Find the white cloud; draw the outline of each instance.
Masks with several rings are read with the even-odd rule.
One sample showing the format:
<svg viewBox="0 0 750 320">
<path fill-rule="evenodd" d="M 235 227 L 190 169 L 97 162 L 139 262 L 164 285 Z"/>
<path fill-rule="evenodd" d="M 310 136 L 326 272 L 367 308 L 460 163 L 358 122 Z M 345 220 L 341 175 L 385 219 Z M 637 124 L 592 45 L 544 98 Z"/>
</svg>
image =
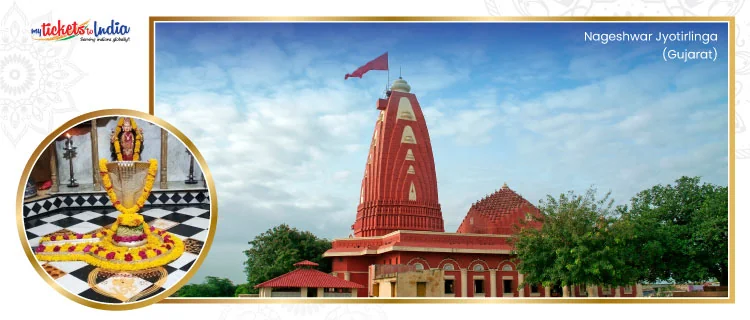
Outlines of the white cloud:
<svg viewBox="0 0 750 320">
<path fill-rule="evenodd" d="M 523 62 L 506 62 L 498 68 L 504 72 L 492 81 L 462 92 L 463 83 L 477 84 L 467 64 L 434 57 L 405 64 L 404 76 L 420 100 L 433 142 L 446 230 L 454 232 L 472 202 L 507 183 L 534 203 L 546 195 L 595 185 L 615 191 L 616 200 L 624 201 L 638 191 L 658 183 L 667 183 L 683 175 L 701 175 L 716 183 L 722 183 L 718 172 L 726 169 L 725 142 L 715 134 L 727 126 L 725 107 L 720 104 L 723 84 L 705 83 L 716 74 L 711 68 L 679 69 L 673 65 L 653 64 L 611 75 L 581 75 L 584 82 L 570 81 L 567 67 L 577 68 L 574 62 L 561 68 L 542 54 Z M 377 111 L 374 107 L 385 77 L 375 76 L 344 81 L 342 76 L 373 57 L 370 52 L 347 52 L 345 66 L 329 53 L 338 54 L 347 50 L 346 39 L 337 40 L 343 45 L 325 49 L 314 43 L 274 41 L 260 37 L 231 53 L 216 53 L 210 60 L 193 65 L 164 53 L 167 69 L 159 70 L 157 103 L 156 114 L 179 128 L 196 144 L 206 160 L 217 184 L 220 223 L 213 249 L 195 281 L 201 281 L 201 275 L 221 275 L 241 282 L 244 243 L 271 227 L 286 222 L 325 237 L 346 237 L 355 216 L 359 185 Z M 560 90 L 529 94 L 551 82 L 566 84 Z M 460 57 L 473 64 L 487 58 L 477 51 Z M 195 44 L 224 43 L 231 39 L 200 39 Z M 279 33 L 282 38 L 292 35 L 294 30 Z M 494 86 L 501 80 L 517 84 Z"/>
</svg>

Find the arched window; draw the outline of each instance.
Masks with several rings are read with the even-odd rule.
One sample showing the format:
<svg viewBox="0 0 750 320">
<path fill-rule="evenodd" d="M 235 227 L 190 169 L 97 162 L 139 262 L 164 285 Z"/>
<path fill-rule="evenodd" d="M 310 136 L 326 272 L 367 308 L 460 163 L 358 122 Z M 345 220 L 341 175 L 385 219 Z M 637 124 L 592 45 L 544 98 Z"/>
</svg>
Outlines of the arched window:
<svg viewBox="0 0 750 320">
<path fill-rule="evenodd" d="M 408 125 L 404 127 L 404 129 L 402 135 L 401 143 L 413 144 L 417 144 L 414 134 L 413 130 L 410 125 L 409 127 Z"/>
<path fill-rule="evenodd" d="M 414 121 L 416 120 L 412 106 L 408 98 L 404 97 L 400 97 L 402 98 L 399 101 L 398 110 L 397 112 L 398 114 L 397 118 L 400 119 Z"/>
<path fill-rule="evenodd" d="M 502 267 L 502 271 L 513 271 L 513 269 L 511 265 L 507 264 Z"/>
<path fill-rule="evenodd" d="M 451 263 L 446 263 L 443 267 L 444 270 L 447 271 L 453 271 L 454 269 L 454 265 Z"/>
<path fill-rule="evenodd" d="M 421 263 L 415 263 L 414 265 L 416 270 L 424 270 L 424 265 Z"/>
<path fill-rule="evenodd" d="M 485 270 L 484 269 L 483 265 L 479 264 L 476 264 L 475 266 L 474 264 L 473 271 L 477 272 L 481 272 Z"/>
<path fill-rule="evenodd" d="M 405 160 L 415 161 L 415 159 L 414 155 L 412 151 L 412 149 L 408 149 L 406 155 Z"/>
</svg>

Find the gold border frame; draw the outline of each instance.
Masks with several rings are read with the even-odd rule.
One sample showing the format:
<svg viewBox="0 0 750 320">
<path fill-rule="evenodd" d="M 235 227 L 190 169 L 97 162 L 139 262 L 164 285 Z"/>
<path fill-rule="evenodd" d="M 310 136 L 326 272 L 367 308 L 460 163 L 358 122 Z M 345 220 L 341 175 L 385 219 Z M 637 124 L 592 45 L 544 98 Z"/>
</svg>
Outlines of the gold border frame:
<svg viewBox="0 0 750 320">
<path fill-rule="evenodd" d="M 295 298 L 166 298 L 161 303 L 176 303 L 265 304 L 309 303 L 375 303 L 379 304 L 404 303 L 470 303 L 474 304 L 519 303 L 553 304 L 564 303 L 604 303 L 647 304 L 700 303 L 716 304 L 735 303 L 735 163 L 735 81 L 735 54 L 736 28 L 734 16 L 692 17 L 684 16 L 633 16 L 625 17 L 603 16 L 552 17 L 516 16 L 501 17 L 493 16 L 435 16 L 429 17 L 407 16 L 260 16 L 253 17 L 232 16 L 150 16 L 149 21 L 149 113 L 154 115 L 155 95 L 155 23 L 162 22 L 286 22 L 292 23 L 307 22 L 484 22 L 613 22 L 723 22 L 728 23 L 728 44 L 729 48 L 728 65 L 729 125 L 728 129 L 729 141 L 729 234 L 729 297 L 715 298 L 706 297 L 694 298 L 534 298 L 530 297 L 518 298 L 338 298 L 317 298 L 313 299 Z"/>
<path fill-rule="evenodd" d="M 126 109 L 109 109 L 85 113 L 70 120 L 50 133 L 39 145 L 34 151 L 28 161 L 21 176 L 17 196 L 16 219 L 19 238 L 22 244 L 25 254 L 39 275 L 53 288 L 68 298 L 85 306 L 105 310 L 131 310 L 156 303 L 174 293 L 188 281 L 196 273 L 209 251 L 214 238 L 218 215 L 215 186 L 212 176 L 202 155 L 191 141 L 181 132 L 170 124 L 152 115 L 138 111 Z M 56 138 L 77 124 L 93 119 L 107 116 L 129 116 L 153 123 L 168 131 L 184 144 L 191 152 L 203 172 L 209 193 L 211 218 L 207 237 L 201 252 L 190 269 L 177 284 L 150 298 L 133 303 L 113 304 L 92 301 L 72 293 L 61 286 L 45 272 L 31 250 L 25 231 L 23 213 L 25 184 L 30 173 L 40 156 L 51 144 Z"/>
</svg>

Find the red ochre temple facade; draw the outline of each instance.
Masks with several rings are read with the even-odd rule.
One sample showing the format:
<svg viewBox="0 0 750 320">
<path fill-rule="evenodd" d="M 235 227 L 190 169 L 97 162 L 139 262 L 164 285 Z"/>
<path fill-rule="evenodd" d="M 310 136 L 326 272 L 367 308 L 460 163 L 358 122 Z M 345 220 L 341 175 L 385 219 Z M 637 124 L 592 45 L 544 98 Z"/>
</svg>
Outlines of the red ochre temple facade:
<svg viewBox="0 0 750 320">
<path fill-rule="evenodd" d="M 368 289 L 356 291 L 358 297 L 378 296 L 485 297 L 543 297 L 568 295 L 559 288 L 526 285 L 519 288 L 524 276 L 518 273 L 509 242 L 515 223 L 539 213 L 535 206 L 504 184 L 501 189 L 473 204 L 455 233 L 445 232 L 441 209 L 438 197 L 437 178 L 430 137 L 420 105 L 407 82 L 400 78 L 393 83 L 386 99 L 378 99 L 376 108 L 380 111 L 369 150 L 355 222 L 352 227 L 355 236 L 335 240 L 324 256 L 332 259 L 333 275 L 361 285 Z M 633 287 L 603 288 L 584 288 L 574 287 L 569 291 L 572 296 L 598 296 L 637 296 Z"/>
</svg>

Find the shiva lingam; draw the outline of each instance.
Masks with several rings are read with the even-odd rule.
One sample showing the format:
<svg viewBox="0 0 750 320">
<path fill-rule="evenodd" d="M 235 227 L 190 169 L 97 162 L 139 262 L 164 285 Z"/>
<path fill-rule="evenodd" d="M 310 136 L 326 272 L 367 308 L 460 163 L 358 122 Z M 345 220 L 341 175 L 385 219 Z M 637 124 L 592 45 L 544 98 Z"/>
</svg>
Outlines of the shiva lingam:
<svg viewBox="0 0 750 320">
<path fill-rule="evenodd" d="M 101 164 L 102 180 L 109 180 L 103 183 L 114 206 L 121 212 L 112 228 L 113 233 L 112 238 L 114 245 L 129 247 L 137 247 L 146 244 L 148 227 L 144 220 L 143 216 L 136 212 L 143 207 L 153 185 L 156 172 L 156 159 L 150 162 L 120 161 L 107 163 L 105 159 Z"/>
<path fill-rule="evenodd" d="M 139 161 L 142 133 L 131 118 L 120 118 L 112 138 L 114 158 L 118 161 L 109 162 L 105 159 L 100 159 L 99 168 L 103 185 L 112 204 L 120 213 L 110 228 L 86 234 L 73 234 L 51 235 L 42 238 L 36 250 L 36 256 L 41 261 L 84 261 L 90 264 L 107 270 L 124 271 L 142 270 L 165 265 L 179 258 L 184 250 L 184 243 L 171 233 L 148 226 L 143 216 L 137 213 L 145 205 L 154 183 L 159 163 L 154 158 L 147 161 Z"/>
</svg>

